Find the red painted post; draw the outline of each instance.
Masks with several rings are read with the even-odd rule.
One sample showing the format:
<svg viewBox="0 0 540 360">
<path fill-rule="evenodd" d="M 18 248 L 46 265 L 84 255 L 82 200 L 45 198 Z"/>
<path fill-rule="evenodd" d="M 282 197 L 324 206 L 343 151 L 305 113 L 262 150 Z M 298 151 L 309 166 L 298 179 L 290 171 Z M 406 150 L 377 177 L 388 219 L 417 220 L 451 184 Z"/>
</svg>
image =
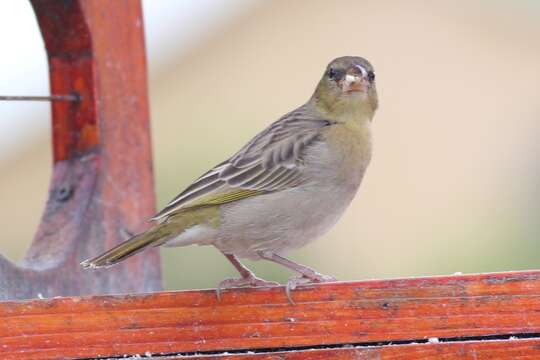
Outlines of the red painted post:
<svg viewBox="0 0 540 360">
<path fill-rule="evenodd" d="M 49 196 L 41 224 L 30 248 L 19 267 L 0 256 L 0 299 L 15 299 L 103 293 L 124 293 L 161 290 L 159 254 L 156 249 L 112 269 L 97 271 L 84 271 L 78 266 L 81 260 L 95 255 L 123 240 L 125 232 L 138 232 L 146 226 L 145 222 L 155 211 L 147 91 L 146 65 L 142 11 L 140 0 L 31 0 L 44 40 L 49 62 L 51 94 L 79 94 L 81 102 L 52 102 L 54 164 Z"/>
</svg>

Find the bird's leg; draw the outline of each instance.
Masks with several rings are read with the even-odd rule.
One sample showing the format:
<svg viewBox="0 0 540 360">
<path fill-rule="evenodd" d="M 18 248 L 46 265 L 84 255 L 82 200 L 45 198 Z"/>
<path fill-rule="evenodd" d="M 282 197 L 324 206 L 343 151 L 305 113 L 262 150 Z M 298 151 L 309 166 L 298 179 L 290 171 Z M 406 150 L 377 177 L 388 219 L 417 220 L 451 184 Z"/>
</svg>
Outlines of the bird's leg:
<svg viewBox="0 0 540 360">
<path fill-rule="evenodd" d="M 309 267 L 294 262 L 274 253 L 260 252 L 259 255 L 262 258 L 279 264 L 288 268 L 300 274 L 305 278 L 310 280 L 313 282 L 322 282 L 335 281 L 334 277 L 322 274 Z"/>
<path fill-rule="evenodd" d="M 221 298 L 221 290 L 229 288 L 244 286 L 262 287 L 269 286 L 277 286 L 281 284 L 271 281 L 267 281 L 263 279 L 257 277 L 254 273 L 241 263 L 235 256 L 231 254 L 227 254 L 223 253 L 224 255 L 232 264 L 237 270 L 241 276 L 240 278 L 230 279 L 226 279 L 220 282 L 216 290 L 216 293 L 219 301 Z"/>
<path fill-rule="evenodd" d="M 311 283 L 331 282 L 336 280 L 333 276 L 325 275 L 320 273 L 309 267 L 294 262 L 274 253 L 264 252 L 259 252 L 259 256 L 264 259 L 277 263 L 301 274 L 300 276 L 291 277 L 288 281 L 286 287 L 286 293 L 287 297 L 291 303 L 294 303 L 291 297 L 291 290 L 293 290 L 299 285 Z"/>
</svg>

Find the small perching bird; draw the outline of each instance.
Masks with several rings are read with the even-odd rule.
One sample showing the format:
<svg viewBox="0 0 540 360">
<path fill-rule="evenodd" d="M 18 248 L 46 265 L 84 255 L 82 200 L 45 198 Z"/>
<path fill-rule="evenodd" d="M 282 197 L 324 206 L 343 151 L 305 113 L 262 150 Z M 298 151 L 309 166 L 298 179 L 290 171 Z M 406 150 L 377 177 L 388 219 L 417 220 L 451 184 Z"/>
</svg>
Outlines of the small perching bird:
<svg viewBox="0 0 540 360">
<path fill-rule="evenodd" d="M 286 292 L 303 283 L 334 281 L 333 277 L 321 274 L 310 268 L 293 262 L 283 257 L 287 250 L 298 248 L 314 240 L 329 230 L 339 219 L 355 195 L 371 158 L 371 122 L 378 105 L 374 71 L 370 63 L 361 57 L 346 56 L 335 59 L 328 66 L 313 95 L 308 102 L 279 119 L 256 136 L 235 154 L 200 177 L 151 219 L 156 222 L 150 229 L 133 237 L 101 255 L 80 263 L 84 268 L 97 268 L 111 266 L 151 246 L 213 245 L 222 252 L 238 271 L 241 278 L 223 280 L 217 289 L 241 286 L 272 286 L 278 284 L 261 279 L 239 262 L 238 258 L 263 259 L 282 265 L 300 274 L 288 280 Z"/>
</svg>

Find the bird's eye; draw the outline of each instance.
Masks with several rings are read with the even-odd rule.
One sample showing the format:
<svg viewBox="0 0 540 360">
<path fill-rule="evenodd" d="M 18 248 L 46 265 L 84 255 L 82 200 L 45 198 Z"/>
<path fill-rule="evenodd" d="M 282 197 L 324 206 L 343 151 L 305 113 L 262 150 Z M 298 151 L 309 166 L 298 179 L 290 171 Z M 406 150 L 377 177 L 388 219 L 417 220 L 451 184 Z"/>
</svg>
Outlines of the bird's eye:
<svg viewBox="0 0 540 360">
<path fill-rule="evenodd" d="M 328 71 L 328 77 L 333 80 L 337 81 L 341 79 L 343 77 L 344 73 L 344 71 L 338 69 L 332 68 L 331 67 Z"/>
<path fill-rule="evenodd" d="M 328 77 L 331 79 L 335 79 L 337 75 L 337 73 L 335 69 L 334 68 L 330 68 L 328 71 Z"/>
<path fill-rule="evenodd" d="M 375 75 L 373 71 L 369 71 L 368 73 L 368 77 L 367 75 L 369 81 L 372 82 L 375 80 Z"/>
</svg>

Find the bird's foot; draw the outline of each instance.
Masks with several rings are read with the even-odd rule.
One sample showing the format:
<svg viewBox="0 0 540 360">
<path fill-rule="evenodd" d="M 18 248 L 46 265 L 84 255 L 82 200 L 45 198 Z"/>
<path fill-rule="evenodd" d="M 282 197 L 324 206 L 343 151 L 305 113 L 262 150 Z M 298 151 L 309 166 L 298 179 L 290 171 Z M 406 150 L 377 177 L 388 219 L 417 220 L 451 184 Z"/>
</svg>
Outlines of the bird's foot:
<svg viewBox="0 0 540 360">
<path fill-rule="evenodd" d="M 280 284 L 276 282 L 270 281 L 265 280 L 257 277 L 252 274 L 245 277 L 238 278 L 226 279 L 220 282 L 216 290 L 216 294 L 219 302 L 221 300 L 221 296 L 222 290 L 233 288 L 246 286 L 251 287 L 266 287 L 279 286 Z"/>
<path fill-rule="evenodd" d="M 285 290 L 287 298 L 291 304 L 295 304 L 293 300 L 291 295 L 291 291 L 296 289 L 298 286 L 316 283 L 331 282 L 338 280 L 332 276 L 328 275 L 321 274 L 317 272 L 313 272 L 312 274 L 309 274 L 309 277 L 305 275 L 295 276 L 288 279 Z"/>
</svg>

